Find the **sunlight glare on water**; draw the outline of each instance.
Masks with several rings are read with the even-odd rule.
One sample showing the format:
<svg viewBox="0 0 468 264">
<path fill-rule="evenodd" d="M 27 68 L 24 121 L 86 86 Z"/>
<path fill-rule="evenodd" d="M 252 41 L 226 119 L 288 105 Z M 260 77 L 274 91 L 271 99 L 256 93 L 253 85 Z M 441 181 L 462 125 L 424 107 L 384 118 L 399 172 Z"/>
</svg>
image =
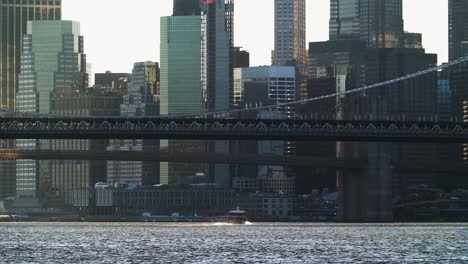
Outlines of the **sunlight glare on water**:
<svg viewBox="0 0 468 264">
<path fill-rule="evenodd" d="M 373 263 L 377 262 L 394 263 L 468 263 L 468 224 L 361 224 L 272 224 L 256 223 L 252 225 L 229 225 L 221 223 L 194 224 L 190 223 L 170 223 L 166 224 L 152 223 L 0 223 L 0 263 L 186 263 L 357 263 Z"/>
</svg>

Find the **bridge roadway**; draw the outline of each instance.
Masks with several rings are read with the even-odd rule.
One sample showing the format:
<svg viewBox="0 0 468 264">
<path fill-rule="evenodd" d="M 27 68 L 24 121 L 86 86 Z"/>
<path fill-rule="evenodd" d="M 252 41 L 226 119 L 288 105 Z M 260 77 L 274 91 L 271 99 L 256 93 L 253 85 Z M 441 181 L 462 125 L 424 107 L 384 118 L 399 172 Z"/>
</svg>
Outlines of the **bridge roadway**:
<svg viewBox="0 0 468 264">
<path fill-rule="evenodd" d="M 242 154 L 214 153 L 175 152 L 159 151 L 99 151 L 95 152 L 83 151 L 64 151 L 42 150 L 38 151 L 22 150 L 0 149 L 0 160 L 15 160 L 20 159 L 43 160 L 98 160 L 105 161 L 109 160 L 118 161 L 149 161 L 172 162 L 209 163 L 232 164 L 247 164 L 266 165 L 310 167 L 311 168 L 321 168 L 355 170 L 364 170 L 368 168 L 368 161 L 361 159 L 330 159 L 317 157 L 297 156 L 286 157 L 274 155 Z M 397 162 L 392 165 L 393 172 L 402 172 L 409 173 L 414 172 L 421 173 L 425 172 L 442 173 L 468 173 L 468 165 L 458 162 L 431 163 L 423 162 Z"/>
<path fill-rule="evenodd" d="M 283 120 L 279 119 L 259 120 L 231 119 L 187 119 L 153 118 L 144 117 L 140 118 L 104 117 L 40 117 L 6 117 L 0 119 L 0 138 L 7 139 L 175 139 L 182 140 L 186 139 L 209 140 L 265 140 L 298 141 L 354 141 L 377 142 L 413 142 L 468 143 L 468 123 L 446 123 L 417 121 L 413 122 L 391 121 L 362 121 L 352 120 L 348 121 L 326 120 Z"/>
</svg>

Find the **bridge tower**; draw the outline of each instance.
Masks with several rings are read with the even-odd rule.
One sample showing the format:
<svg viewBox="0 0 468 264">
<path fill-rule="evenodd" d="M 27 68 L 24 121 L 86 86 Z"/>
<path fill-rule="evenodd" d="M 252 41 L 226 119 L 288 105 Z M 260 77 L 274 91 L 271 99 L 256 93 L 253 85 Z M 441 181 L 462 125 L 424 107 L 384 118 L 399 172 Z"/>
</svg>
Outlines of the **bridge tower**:
<svg viewBox="0 0 468 264">
<path fill-rule="evenodd" d="M 354 171 L 338 172 L 338 211 L 337 220 L 341 222 L 389 222 L 393 220 L 392 205 L 392 178 L 391 157 L 390 153 L 391 147 L 391 143 L 368 143 L 367 147 L 368 159 L 368 165 L 367 170 L 361 171 L 358 170 Z"/>
</svg>

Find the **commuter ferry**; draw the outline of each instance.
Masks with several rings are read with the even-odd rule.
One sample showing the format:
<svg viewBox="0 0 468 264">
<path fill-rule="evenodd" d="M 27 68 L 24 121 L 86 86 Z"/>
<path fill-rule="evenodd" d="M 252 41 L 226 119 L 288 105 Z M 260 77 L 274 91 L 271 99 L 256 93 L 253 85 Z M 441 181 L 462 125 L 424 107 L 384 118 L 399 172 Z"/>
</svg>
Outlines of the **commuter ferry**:
<svg viewBox="0 0 468 264">
<path fill-rule="evenodd" d="M 230 211 L 228 214 L 228 223 L 231 224 L 237 224 L 242 225 L 246 223 L 247 221 L 247 214 L 245 211 L 239 210 L 239 208 L 236 209 L 238 210 Z"/>
</svg>

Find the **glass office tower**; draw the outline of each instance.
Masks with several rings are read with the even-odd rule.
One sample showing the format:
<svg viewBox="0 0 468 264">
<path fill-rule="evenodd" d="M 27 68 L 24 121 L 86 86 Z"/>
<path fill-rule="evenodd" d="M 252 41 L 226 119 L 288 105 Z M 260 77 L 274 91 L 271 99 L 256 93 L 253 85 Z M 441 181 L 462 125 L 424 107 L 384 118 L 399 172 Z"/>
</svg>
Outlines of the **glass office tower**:
<svg viewBox="0 0 468 264">
<path fill-rule="evenodd" d="M 402 46 L 403 30 L 403 23 L 402 0 L 330 0 L 330 23 L 329 28 L 330 40 L 351 39 L 361 39 L 366 41 L 368 47 L 381 48 L 394 48 Z"/>
<path fill-rule="evenodd" d="M 200 13 L 195 16 L 189 7 L 188 11 L 175 7 L 173 16 L 161 18 L 161 97 L 160 106 L 161 114 L 191 114 L 209 111 L 225 110 L 229 108 L 230 94 L 230 37 L 233 29 L 232 22 L 233 1 L 218 0 L 200 1 Z M 227 167 L 213 166 L 208 169 L 207 165 L 184 164 L 163 164 L 161 166 L 161 183 L 168 183 L 175 184 L 180 183 L 181 178 L 187 176 L 193 176 L 197 173 L 212 173 L 217 177 L 223 175 L 221 179 L 215 179 L 226 184 L 229 180 L 225 176 L 229 171 Z M 206 151 L 223 152 L 227 151 L 227 144 L 219 143 L 205 143 L 198 141 L 162 141 L 161 148 L 170 150 L 202 152 Z M 179 0 L 175 5 L 185 1 Z"/>
<path fill-rule="evenodd" d="M 18 76 L 20 69 L 20 59 L 22 46 L 23 36 L 26 32 L 27 28 L 27 21 L 42 20 L 61 20 L 61 0 L 49 1 L 25 0 L 17 1 L 0 1 L 0 79 L 0 110 L 13 110 L 15 107 L 15 97 L 17 86 Z"/>
<path fill-rule="evenodd" d="M 27 21 L 42 20 L 61 20 L 61 0 L 42 1 L 30 0 L 20 0 L 10 1 L 2 0 L 0 3 L 0 111 L 5 110 L 14 110 L 16 95 L 23 37 L 27 29 Z M 0 199 L 3 197 L 14 196 L 16 189 L 16 162 L 4 160 L 0 162 Z M 14 140 L 0 140 L 0 146 L 3 148 L 14 148 Z"/>
<path fill-rule="evenodd" d="M 161 30 L 160 63 L 161 67 L 160 72 L 161 76 L 160 93 L 160 111 L 161 115 L 174 114 L 199 113 L 204 111 L 204 107 L 207 100 L 207 71 L 208 67 L 207 62 L 207 29 L 206 16 L 194 15 L 192 16 L 173 16 L 161 18 Z M 186 176 L 181 165 L 176 169 L 176 164 L 165 163 L 161 163 L 160 174 L 160 184 L 167 184 L 177 183 L 179 177 Z M 161 141 L 161 148 L 168 148 L 169 142 L 167 141 Z M 191 176 L 193 168 L 189 166 L 185 166 L 185 170 Z"/>
<path fill-rule="evenodd" d="M 80 23 L 71 21 L 29 21 L 27 33 L 23 39 L 23 52 L 21 58 L 21 68 L 19 76 L 19 84 L 16 111 L 24 113 L 50 113 L 51 92 L 55 90 L 81 90 L 87 84 L 86 71 L 86 58 L 83 52 L 83 38 L 80 34 Z M 41 191 L 47 192 L 50 173 L 46 162 L 40 162 L 29 160 L 17 160 L 17 206 L 34 207 L 40 206 L 37 194 Z M 50 143 L 46 140 L 16 140 L 16 148 L 25 150 L 46 148 Z"/>
<path fill-rule="evenodd" d="M 459 58 L 468 55 L 468 0 L 449 0 L 449 56 L 450 60 L 454 60 Z"/>
</svg>

